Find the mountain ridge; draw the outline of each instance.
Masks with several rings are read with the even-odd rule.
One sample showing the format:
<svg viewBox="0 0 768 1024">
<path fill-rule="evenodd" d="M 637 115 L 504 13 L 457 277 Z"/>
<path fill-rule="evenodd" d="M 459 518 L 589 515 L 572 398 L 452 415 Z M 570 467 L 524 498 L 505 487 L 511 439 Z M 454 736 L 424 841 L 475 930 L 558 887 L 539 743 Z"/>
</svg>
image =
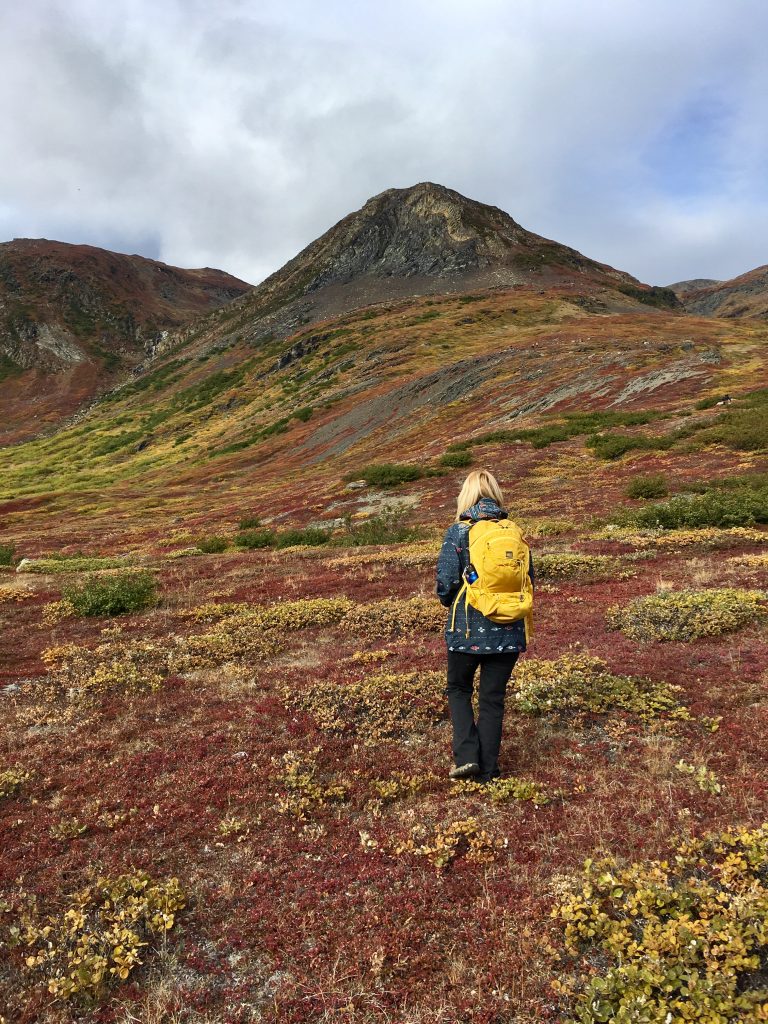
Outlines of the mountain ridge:
<svg viewBox="0 0 768 1024">
<path fill-rule="evenodd" d="M 754 317 L 763 318 L 768 317 L 768 265 L 763 265 L 752 269 L 729 280 L 721 281 L 704 279 L 685 282 L 670 286 L 676 293 L 687 311 L 696 315 L 725 317 L 730 318 Z"/>
<path fill-rule="evenodd" d="M 184 270 L 142 256 L 114 253 L 96 247 L 47 240 L 22 238 L 0 244 L 0 407 L 3 424 L 0 440 L 17 440 L 32 435 L 45 425 L 54 425 L 154 352 L 163 336 L 241 294 L 252 286 L 222 271 L 209 268 Z"/>
</svg>

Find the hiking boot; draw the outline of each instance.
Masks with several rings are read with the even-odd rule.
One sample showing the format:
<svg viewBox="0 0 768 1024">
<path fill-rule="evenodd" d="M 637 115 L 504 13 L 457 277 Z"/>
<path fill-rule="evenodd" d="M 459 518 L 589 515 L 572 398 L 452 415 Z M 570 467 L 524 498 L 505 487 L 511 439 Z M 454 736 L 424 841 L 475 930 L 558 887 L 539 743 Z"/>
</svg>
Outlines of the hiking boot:
<svg viewBox="0 0 768 1024">
<path fill-rule="evenodd" d="M 477 775 L 479 772 L 479 764 L 472 762 L 457 766 L 456 766 L 449 771 L 449 778 L 454 779 L 461 779 Z"/>
</svg>

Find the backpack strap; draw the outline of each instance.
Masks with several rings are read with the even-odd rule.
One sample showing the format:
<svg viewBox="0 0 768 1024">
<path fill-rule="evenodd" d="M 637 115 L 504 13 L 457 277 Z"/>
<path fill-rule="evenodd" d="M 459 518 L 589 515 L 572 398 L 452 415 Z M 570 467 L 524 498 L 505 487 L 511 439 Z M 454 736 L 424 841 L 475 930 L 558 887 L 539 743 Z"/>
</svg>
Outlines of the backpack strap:
<svg viewBox="0 0 768 1024">
<path fill-rule="evenodd" d="M 465 612 L 466 636 L 469 637 L 468 612 L 468 585 L 466 579 L 464 579 L 462 585 L 453 602 L 451 624 L 451 632 L 455 629 L 456 608 L 463 593 L 465 597 Z M 462 539 L 466 538 L 466 542 L 467 560 L 469 565 L 469 534 L 471 529 L 475 522 L 469 519 L 468 524 L 468 528 L 464 533 Z"/>
</svg>

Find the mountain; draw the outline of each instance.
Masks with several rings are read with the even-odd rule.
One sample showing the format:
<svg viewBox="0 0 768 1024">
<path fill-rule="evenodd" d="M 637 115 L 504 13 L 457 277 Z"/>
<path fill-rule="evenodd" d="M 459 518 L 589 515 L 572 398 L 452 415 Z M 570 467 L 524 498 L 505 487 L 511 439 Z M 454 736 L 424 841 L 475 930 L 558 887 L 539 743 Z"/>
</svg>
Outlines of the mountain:
<svg viewBox="0 0 768 1024">
<path fill-rule="evenodd" d="M 442 185 L 426 182 L 405 189 L 390 189 L 368 200 L 360 210 L 349 214 L 235 304 L 232 311 L 237 327 L 245 327 L 253 339 L 262 334 L 284 336 L 300 325 L 360 307 L 409 296 L 453 293 L 491 287 L 530 287 L 559 289 L 605 301 L 611 309 L 636 309 L 638 302 L 666 308 L 679 308 L 677 297 L 670 290 L 646 286 L 630 275 L 586 257 L 574 249 L 527 231 L 501 209 L 480 203 Z"/>
<path fill-rule="evenodd" d="M 754 269 L 735 278 L 725 281 L 715 281 L 705 280 L 685 282 L 669 287 L 677 294 L 687 311 L 699 315 L 734 318 L 747 317 L 768 317 L 768 264 Z"/>
<path fill-rule="evenodd" d="M 687 293 L 719 285 L 724 283 L 717 279 L 712 279 L 700 278 L 677 282 L 666 287 L 680 297 L 684 296 Z"/>
<path fill-rule="evenodd" d="M 42 239 L 18 239 L 0 245 L 0 441 L 21 440 L 57 423 L 91 397 L 127 373 L 153 351 L 165 335 L 244 293 L 251 286 L 221 271 L 212 269 L 184 270 L 136 255 L 122 255 L 86 245 L 74 245 Z"/>
</svg>

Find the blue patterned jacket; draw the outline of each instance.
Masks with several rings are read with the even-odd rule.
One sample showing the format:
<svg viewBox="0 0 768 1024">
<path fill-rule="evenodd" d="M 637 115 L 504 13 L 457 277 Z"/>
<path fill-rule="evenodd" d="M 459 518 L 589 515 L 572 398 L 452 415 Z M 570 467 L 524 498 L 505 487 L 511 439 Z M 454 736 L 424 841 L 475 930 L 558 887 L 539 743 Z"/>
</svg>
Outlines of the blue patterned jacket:
<svg viewBox="0 0 768 1024">
<path fill-rule="evenodd" d="M 495 623 L 470 606 L 469 610 L 469 636 L 466 635 L 465 605 L 462 599 L 456 607 L 455 628 L 451 631 L 452 605 L 462 585 L 462 574 L 469 561 L 467 534 L 472 523 L 484 519 L 506 519 L 509 515 L 490 498 L 482 498 L 462 515 L 461 521 L 453 524 L 447 530 L 437 562 L 436 593 L 442 604 L 449 609 L 445 630 L 445 638 L 449 650 L 470 653 L 497 653 L 526 650 L 525 628 L 522 620 L 506 625 Z M 531 559 L 531 581 L 534 576 L 533 563 Z"/>
</svg>

